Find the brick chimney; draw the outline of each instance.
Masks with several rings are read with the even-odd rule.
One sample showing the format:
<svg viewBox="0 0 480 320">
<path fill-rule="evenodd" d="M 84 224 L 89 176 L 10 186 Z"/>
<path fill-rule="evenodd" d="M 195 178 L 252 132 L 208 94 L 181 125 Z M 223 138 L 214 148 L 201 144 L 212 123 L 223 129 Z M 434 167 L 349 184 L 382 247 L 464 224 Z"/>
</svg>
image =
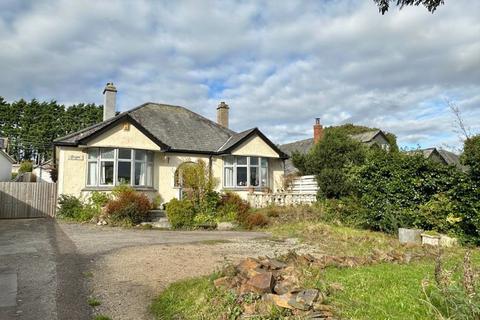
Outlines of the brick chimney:
<svg viewBox="0 0 480 320">
<path fill-rule="evenodd" d="M 230 127 L 229 126 L 229 107 L 226 103 L 222 101 L 218 106 L 217 109 L 217 123 L 222 126 L 226 128 Z"/>
<path fill-rule="evenodd" d="M 315 121 L 313 128 L 314 135 L 313 136 L 314 142 L 315 144 L 319 142 L 322 139 L 323 135 L 323 128 L 321 124 L 320 123 L 320 118 L 316 118 Z"/>
<path fill-rule="evenodd" d="M 103 121 L 105 121 L 109 119 L 114 117 L 116 113 L 116 96 L 117 90 L 113 83 L 109 82 L 104 89 L 103 93 L 104 97 L 103 114 Z"/>
</svg>

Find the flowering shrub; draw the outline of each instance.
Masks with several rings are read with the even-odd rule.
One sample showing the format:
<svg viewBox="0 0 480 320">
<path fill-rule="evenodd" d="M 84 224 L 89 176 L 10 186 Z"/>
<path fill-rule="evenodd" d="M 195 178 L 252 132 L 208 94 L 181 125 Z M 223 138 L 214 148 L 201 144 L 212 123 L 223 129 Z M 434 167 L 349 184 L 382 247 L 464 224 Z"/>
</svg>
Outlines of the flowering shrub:
<svg viewBox="0 0 480 320">
<path fill-rule="evenodd" d="M 113 199 L 109 200 L 106 206 L 105 210 L 107 217 L 113 221 L 119 222 L 123 222 L 130 225 L 139 223 L 145 220 L 152 206 L 152 205 L 149 199 L 145 194 L 137 192 L 132 188 L 127 186 L 121 186 L 116 188 L 112 193 L 113 195 Z"/>
</svg>

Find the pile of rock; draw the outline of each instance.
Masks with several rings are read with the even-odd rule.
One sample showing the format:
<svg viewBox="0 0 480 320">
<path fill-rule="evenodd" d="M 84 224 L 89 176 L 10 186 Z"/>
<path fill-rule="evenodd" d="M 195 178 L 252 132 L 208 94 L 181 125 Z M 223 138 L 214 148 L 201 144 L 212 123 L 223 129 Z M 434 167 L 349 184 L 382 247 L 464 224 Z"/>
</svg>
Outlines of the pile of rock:
<svg viewBox="0 0 480 320">
<path fill-rule="evenodd" d="M 281 308 L 290 309 L 293 315 L 303 315 L 307 318 L 314 319 L 333 319 L 332 307 L 324 303 L 327 293 L 323 292 L 316 288 L 302 288 L 299 283 L 301 269 L 298 266 L 299 259 L 307 260 L 315 259 L 312 257 L 306 256 L 299 256 L 285 262 L 276 259 L 266 258 L 248 258 L 241 261 L 232 271 L 230 276 L 219 278 L 214 281 L 215 287 L 221 287 L 233 290 L 239 298 L 238 302 L 242 303 L 245 316 L 262 313 L 262 305 L 264 311 L 269 309 L 264 306 L 275 305 Z M 241 299 L 247 296 L 251 299 Z M 256 303 L 252 303 L 252 296 Z M 248 300 L 249 304 L 244 302 Z"/>
</svg>

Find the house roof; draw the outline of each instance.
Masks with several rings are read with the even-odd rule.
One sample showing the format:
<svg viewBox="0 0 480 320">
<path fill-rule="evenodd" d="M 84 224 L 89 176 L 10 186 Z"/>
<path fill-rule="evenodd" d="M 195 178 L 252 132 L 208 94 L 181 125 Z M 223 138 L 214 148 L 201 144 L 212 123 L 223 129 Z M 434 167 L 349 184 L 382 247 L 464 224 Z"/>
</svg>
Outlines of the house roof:
<svg viewBox="0 0 480 320">
<path fill-rule="evenodd" d="M 350 135 L 351 139 L 352 137 L 353 139 L 363 143 L 367 143 L 373 141 L 376 136 L 380 134 L 386 137 L 384 133 L 380 130 L 372 130 L 374 131 L 369 131 L 358 134 L 352 135 Z"/>
<path fill-rule="evenodd" d="M 281 145 L 278 145 L 280 149 L 290 157 L 294 152 L 298 152 L 302 154 L 306 154 L 314 145 L 314 141 L 313 137 L 308 139 L 305 139 Z M 354 135 L 350 135 L 351 138 L 362 143 L 368 143 L 374 140 L 377 135 L 381 134 L 386 138 L 385 134 L 380 130 L 372 130 L 374 131 L 369 131 L 362 133 Z M 287 160 L 285 164 L 285 168 L 286 172 L 294 172 L 296 169 L 291 160 Z"/>
<path fill-rule="evenodd" d="M 419 149 L 406 152 L 409 154 L 420 154 L 424 156 L 424 157 L 428 159 L 433 155 L 431 154 L 436 154 L 441 158 L 442 158 L 445 163 L 446 164 L 455 166 L 459 169 L 464 171 L 468 168 L 460 163 L 460 156 L 452 152 L 446 150 L 440 149 L 434 148 L 436 147 L 430 147 L 432 148 Z"/>
<path fill-rule="evenodd" d="M 15 163 L 15 160 L 9 155 L 4 151 L 1 148 L 0 150 L 0 155 L 4 156 L 5 158 L 13 164 Z"/>
<path fill-rule="evenodd" d="M 183 107 L 149 102 L 133 109 L 122 113 L 113 118 L 64 137 L 54 140 L 55 145 L 81 145 L 101 134 L 122 121 L 129 121 L 143 133 L 158 145 L 163 151 L 180 152 L 188 152 L 214 154 L 224 153 L 245 140 L 253 133 L 259 133 L 267 143 L 273 145 L 275 150 L 281 156 L 285 155 L 256 128 L 237 133 Z"/>
</svg>

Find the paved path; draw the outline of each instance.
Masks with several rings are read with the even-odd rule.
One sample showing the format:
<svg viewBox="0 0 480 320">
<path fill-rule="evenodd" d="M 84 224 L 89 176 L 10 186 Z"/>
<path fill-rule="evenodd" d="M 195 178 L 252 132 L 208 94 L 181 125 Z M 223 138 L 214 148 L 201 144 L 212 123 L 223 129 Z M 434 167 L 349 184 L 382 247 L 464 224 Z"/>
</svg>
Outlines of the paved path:
<svg viewBox="0 0 480 320">
<path fill-rule="evenodd" d="M 160 244 L 189 243 L 213 240 L 249 239 L 266 236 L 262 233 L 202 231 L 180 232 L 149 230 L 138 230 L 59 223 L 51 219 L 33 219 L 31 220 L 0 220 L 0 320 L 20 319 L 25 320 L 86 320 L 91 319 L 90 309 L 86 302 L 88 295 L 84 274 L 92 260 L 104 254 L 126 247 Z"/>
</svg>

